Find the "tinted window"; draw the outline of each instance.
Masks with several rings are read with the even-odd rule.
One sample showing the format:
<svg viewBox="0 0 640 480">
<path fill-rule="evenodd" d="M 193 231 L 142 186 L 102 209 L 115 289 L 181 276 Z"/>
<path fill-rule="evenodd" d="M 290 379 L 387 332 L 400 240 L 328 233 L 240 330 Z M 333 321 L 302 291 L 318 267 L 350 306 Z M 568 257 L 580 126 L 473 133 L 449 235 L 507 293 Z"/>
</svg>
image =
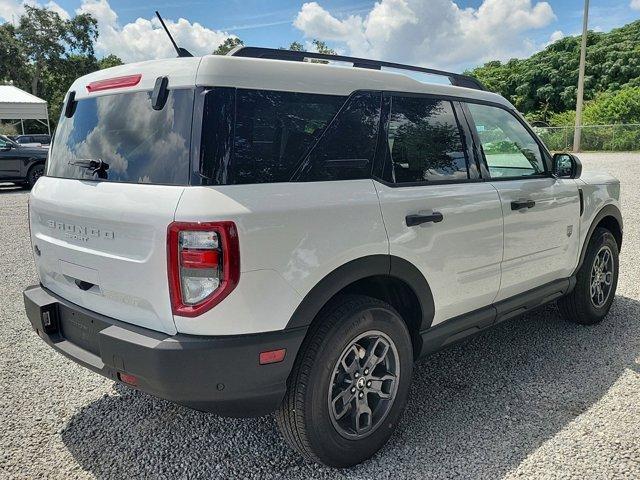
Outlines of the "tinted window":
<svg viewBox="0 0 640 480">
<path fill-rule="evenodd" d="M 515 116 L 503 109 L 487 105 L 473 104 L 467 104 L 471 112 L 489 170 L 492 177 L 517 177 L 543 174 L 545 170 L 540 148 L 536 141 L 523 125 Z"/>
<path fill-rule="evenodd" d="M 199 171 L 202 176 L 205 184 L 228 184 L 229 167 L 233 150 L 233 135 L 235 108 L 235 89 L 218 87 L 206 93 L 203 111 L 203 124 L 202 128 Z"/>
<path fill-rule="evenodd" d="M 56 138 L 49 156 L 48 176 L 116 182 L 171 184 L 184 185 L 188 183 L 190 142 L 193 102 L 193 90 L 172 90 L 162 111 L 155 111 L 151 105 L 151 92 L 143 92 L 109 95 L 79 100 L 75 112 L 70 119 L 62 115 L 56 133 Z M 85 166 L 91 160 L 101 160 L 108 165 L 108 169 L 95 172 Z"/>
<path fill-rule="evenodd" d="M 310 154 L 302 167 L 298 177 L 305 181 L 341 180 L 369 178 L 375 153 L 377 136 L 380 121 L 381 97 L 380 92 L 358 92 L 351 96 Z"/>
<path fill-rule="evenodd" d="M 236 107 L 235 138 L 233 148 L 233 159 L 229 166 L 226 183 L 242 184 L 246 183 L 289 182 L 310 148 L 321 135 L 344 101 L 344 97 L 338 96 L 271 91 L 243 90 L 238 89 L 236 95 Z"/>
<path fill-rule="evenodd" d="M 396 183 L 404 183 L 462 179 L 469 178 L 466 155 L 460 129 L 451 102 L 419 97 L 399 97 L 392 97 L 388 133 L 388 153 L 391 160 L 392 172 L 392 180 Z"/>
</svg>

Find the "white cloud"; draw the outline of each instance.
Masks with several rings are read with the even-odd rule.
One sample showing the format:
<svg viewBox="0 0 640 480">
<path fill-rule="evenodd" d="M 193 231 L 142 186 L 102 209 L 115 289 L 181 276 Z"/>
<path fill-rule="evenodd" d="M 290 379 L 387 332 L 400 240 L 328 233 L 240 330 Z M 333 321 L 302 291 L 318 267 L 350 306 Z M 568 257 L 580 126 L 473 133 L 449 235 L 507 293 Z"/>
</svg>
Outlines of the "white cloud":
<svg viewBox="0 0 640 480">
<path fill-rule="evenodd" d="M 304 33 L 306 37 L 345 44 L 351 54 L 386 60 L 452 68 L 497 58 L 503 59 L 531 54 L 536 48 L 536 43 L 525 36 L 527 32 L 547 26 L 557 18 L 548 2 L 542 1 L 534 3 L 530 0 L 484 0 L 478 8 L 460 8 L 453 0 L 378 0 L 366 16 L 352 15 L 342 18 L 335 17 L 316 2 L 304 3 L 293 24 Z"/>
<path fill-rule="evenodd" d="M 553 43 L 565 37 L 565 34 L 560 30 L 556 30 L 558 31 L 554 31 L 550 36 L 549 40 L 548 45 Z"/>
<path fill-rule="evenodd" d="M 175 52 L 169 39 L 156 18 L 147 19 L 138 17 L 134 22 L 120 26 L 117 15 L 106 0 L 84 0 L 75 13 L 91 13 L 98 22 L 99 36 L 96 45 L 96 51 L 100 54 L 107 55 L 112 53 L 118 55 L 124 62 L 129 62 L 160 58 L 175 57 Z M 231 36 L 226 32 L 211 30 L 198 23 L 191 23 L 182 17 L 175 21 L 165 19 L 168 28 L 174 37 L 178 45 L 185 48 L 195 55 L 200 55 L 210 53 L 227 38 Z"/>
<path fill-rule="evenodd" d="M 58 4 L 54 1 L 50 1 L 44 5 L 46 8 L 55 12 L 59 14 L 59 15 L 63 20 L 67 20 L 71 18 L 68 12 Z"/>
<path fill-rule="evenodd" d="M 42 8 L 43 5 L 34 0 L 26 0 L 22 1 L 14 0 L 0 0 L 0 19 L 10 22 L 17 23 L 20 16 L 24 13 L 25 5 L 30 5 Z M 56 12 L 64 19 L 66 20 L 70 18 L 69 13 L 53 0 L 52 0 L 45 4 L 44 7 Z"/>
<path fill-rule="evenodd" d="M 631 8 L 635 10 L 640 10 L 640 0 L 631 0 L 630 5 Z"/>
</svg>

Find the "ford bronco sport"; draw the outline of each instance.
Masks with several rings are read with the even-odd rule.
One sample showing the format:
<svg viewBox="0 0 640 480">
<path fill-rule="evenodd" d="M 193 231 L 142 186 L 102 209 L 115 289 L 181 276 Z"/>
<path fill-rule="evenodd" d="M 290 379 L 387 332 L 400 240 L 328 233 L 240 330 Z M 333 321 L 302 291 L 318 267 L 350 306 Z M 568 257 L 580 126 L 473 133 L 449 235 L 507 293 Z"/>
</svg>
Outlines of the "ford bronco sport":
<svg viewBox="0 0 640 480">
<path fill-rule="evenodd" d="M 368 458 L 386 443 L 399 421 L 408 396 L 414 360 L 548 302 L 557 301 L 563 317 L 580 324 L 596 324 L 608 314 L 616 289 L 622 233 L 618 180 L 603 174 L 582 174 L 579 160 L 571 154 L 551 154 L 512 105 L 470 77 L 422 68 L 346 57 L 243 47 L 226 56 L 183 58 L 124 65 L 96 72 L 75 80 L 67 96 L 45 172 L 32 190 L 29 209 L 32 245 L 40 283 L 24 291 L 26 311 L 34 330 L 47 344 L 76 362 L 115 381 L 192 408 L 230 416 L 263 415 L 274 411 L 286 442 L 307 458 L 332 466 L 351 466 Z M 451 85 L 420 82 L 415 71 L 448 77 Z"/>
</svg>

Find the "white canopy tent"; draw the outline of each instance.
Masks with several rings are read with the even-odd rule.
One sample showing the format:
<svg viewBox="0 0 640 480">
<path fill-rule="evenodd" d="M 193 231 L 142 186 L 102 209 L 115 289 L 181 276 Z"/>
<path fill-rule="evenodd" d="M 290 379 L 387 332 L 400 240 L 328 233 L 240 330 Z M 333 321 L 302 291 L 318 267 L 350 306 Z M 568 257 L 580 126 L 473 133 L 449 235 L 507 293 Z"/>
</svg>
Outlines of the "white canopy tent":
<svg viewBox="0 0 640 480">
<path fill-rule="evenodd" d="M 48 115 L 48 109 L 46 101 L 35 96 L 12 85 L 0 85 L 0 120 L 19 120 L 24 135 L 24 125 L 23 120 L 28 119 L 34 119 L 46 125 L 50 135 L 50 129 Z"/>
</svg>

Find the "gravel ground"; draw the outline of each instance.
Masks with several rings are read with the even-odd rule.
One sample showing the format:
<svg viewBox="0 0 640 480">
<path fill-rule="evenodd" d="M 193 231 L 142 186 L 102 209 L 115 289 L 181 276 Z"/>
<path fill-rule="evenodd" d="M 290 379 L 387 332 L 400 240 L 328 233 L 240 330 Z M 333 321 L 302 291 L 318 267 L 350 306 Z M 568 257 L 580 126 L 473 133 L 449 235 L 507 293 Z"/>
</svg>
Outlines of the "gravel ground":
<svg viewBox="0 0 640 480">
<path fill-rule="evenodd" d="M 402 424 L 388 445 L 371 460 L 351 470 L 332 470 L 302 461 L 280 439 L 271 416 L 255 419 L 223 419 L 183 408 L 116 385 L 72 363 L 45 346 L 29 328 L 22 304 L 21 289 L 37 281 L 29 247 L 26 210 L 27 196 L 22 190 L 0 186 L 0 477 L 5 478 L 176 478 L 395 478 L 640 478 L 640 259 L 638 255 L 640 243 L 640 154 L 581 155 L 586 169 L 605 169 L 622 179 L 625 235 L 618 295 L 606 322 L 593 328 L 566 324 L 552 306 L 503 324 L 465 344 L 456 346 L 420 362 L 416 367 L 410 400 Z"/>
</svg>

